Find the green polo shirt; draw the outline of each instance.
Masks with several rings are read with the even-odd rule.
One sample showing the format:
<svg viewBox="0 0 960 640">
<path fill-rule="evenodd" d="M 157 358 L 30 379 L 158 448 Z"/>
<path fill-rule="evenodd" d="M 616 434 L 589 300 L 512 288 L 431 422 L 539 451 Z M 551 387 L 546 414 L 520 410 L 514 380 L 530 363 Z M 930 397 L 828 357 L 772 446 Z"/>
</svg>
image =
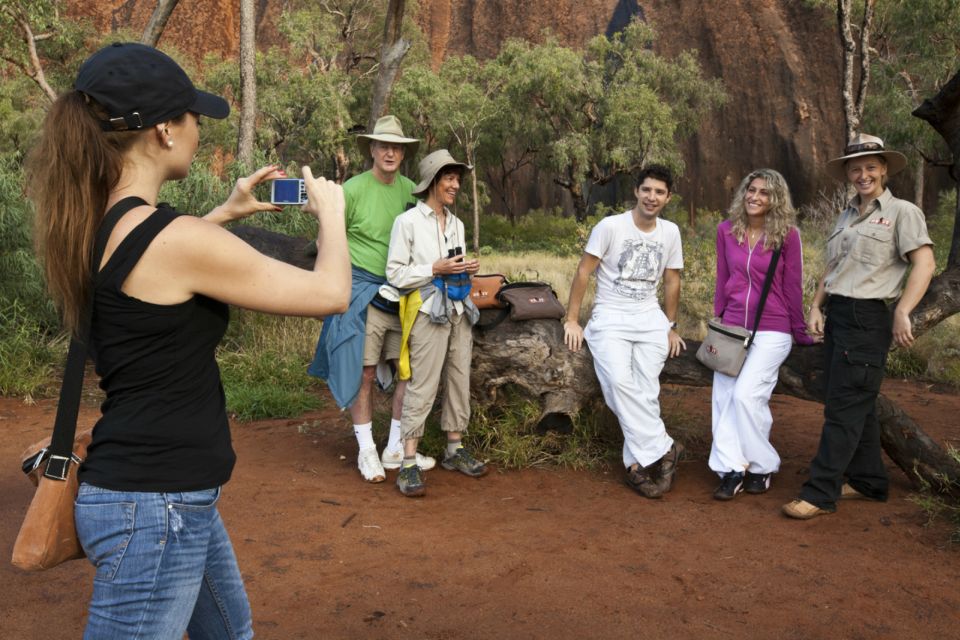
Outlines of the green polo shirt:
<svg viewBox="0 0 960 640">
<path fill-rule="evenodd" d="M 887 189 L 868 208 L 862 216 L 857 207 L 859 196 L 855 197 L 841 214 L 835 228 L 827 241 L 827 266 L 824 284 L 826 293 L 860 299 L 879 299 L 890 300 L 898 298 L 909 263 L 909 252 L 926 245 L 932 245 L 922 211 L 911 203 L 897 198 Z"/>
<path fill-rule="evenodd" d="M 369 170 L 344 182 L 346 235 L 352 264 L 379 276 L 384 276 L 391 232 L 395 218 L 417 202 L 411 194 L 416 184 L 398 173 L 391 185 L 383 184 Z"/>
</svg>

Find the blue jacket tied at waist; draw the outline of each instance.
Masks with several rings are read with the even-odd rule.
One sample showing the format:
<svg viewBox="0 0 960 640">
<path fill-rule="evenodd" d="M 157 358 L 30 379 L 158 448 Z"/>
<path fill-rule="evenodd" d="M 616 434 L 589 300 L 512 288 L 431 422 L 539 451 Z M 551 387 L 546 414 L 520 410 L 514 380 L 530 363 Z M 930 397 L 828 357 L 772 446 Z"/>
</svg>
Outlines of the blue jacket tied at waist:
<svg viewBox="0 0 960 640">
<path fill-rule="evenodd" d="M 342 409 L 351 406 L 360 390 L 362 375 L 362 363 L 365 335 L 366 309 L 386 279 L 352 265 L 352 287 L 349 307 L 343 314 L 333 315 L 324 320 L 313 361 L 307 371 L 312 376 L 325 380 L 338 406 Z"/>
</svg>

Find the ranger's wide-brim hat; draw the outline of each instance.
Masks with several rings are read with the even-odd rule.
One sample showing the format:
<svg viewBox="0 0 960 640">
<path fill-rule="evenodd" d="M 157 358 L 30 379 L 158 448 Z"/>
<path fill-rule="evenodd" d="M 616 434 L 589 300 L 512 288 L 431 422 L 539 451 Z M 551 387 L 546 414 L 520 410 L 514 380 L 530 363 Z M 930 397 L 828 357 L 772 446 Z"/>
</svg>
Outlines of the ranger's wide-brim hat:
<svg viewBox="0 0 960 640">
<path fill-rule="evenodd" d="M 371 140 L 405 145 L 405 157 L 413 156 L 418 149 L 420 140 L 404 136 L 399 119 L 391 115 L 387 115 L 378 119 L 371 134 L 358 134 L 357 143 L 364 156 L 369 156 L 369 148 Z"/>
<path fill-rule="evenodd" d="M 881 138 L 865 134 L 859 134 L 849 142 L 844 150 L 844 155 L 828 162 L 826 169 L 830 176 L 839 181 L 847 181 L 845 163 L 851 159 L 863 156 L 876 155 L 882 156 L 887 164 L 887 175 L 891 176 L 906 167 L 907 159 L 902 153 L 885 149 Z"/>
<path fill-rule="evenodd" d="M 437 174 L 443 169 L 450 166 L 460 167 L 464 171 L 470 171 L 474 168 L 471 165 L 455 160 L 448 150 L 444 149 L 440 149 L 429 154 L 421 160 L 419 165 L 420 181 L 412 192 L 413 196 L 419 196 L 426 193 Z"/>
</svg>

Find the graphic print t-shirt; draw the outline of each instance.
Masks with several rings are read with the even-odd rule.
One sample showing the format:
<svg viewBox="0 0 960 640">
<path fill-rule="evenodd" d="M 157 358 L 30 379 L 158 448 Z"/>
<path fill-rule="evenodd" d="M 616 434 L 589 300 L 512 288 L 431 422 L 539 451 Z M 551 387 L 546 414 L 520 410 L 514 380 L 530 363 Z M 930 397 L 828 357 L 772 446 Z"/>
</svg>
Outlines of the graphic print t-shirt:
<svg viewBox="0 0 960 640">
<path fill-rule="evenodd" d="M 634 224 L 632 210 L 621 214 L 603 219 L 594 228 L 585 248 L 586 252 L 601 259 L 597 271 L 597 290 L 594 306 L 596 310 L 610 311 L 618 313 L 637 313 L 658 307 L 657 287 L 665 269 L 683 269 L 683 262 L 679 226 L 667 220 L 657 218 L 655 230 L 648 233 L 643 232 Z"/>
</svg>

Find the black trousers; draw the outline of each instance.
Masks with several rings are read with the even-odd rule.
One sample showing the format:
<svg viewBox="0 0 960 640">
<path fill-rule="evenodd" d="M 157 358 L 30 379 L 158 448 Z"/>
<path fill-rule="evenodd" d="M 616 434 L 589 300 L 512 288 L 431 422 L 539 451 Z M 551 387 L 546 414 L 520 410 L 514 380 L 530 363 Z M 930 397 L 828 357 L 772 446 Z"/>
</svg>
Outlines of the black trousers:
<svg viewBox="0 0 960 640">
<path fill-rule="evenodd" d="M 809 478 L 800 492 L 800 498 L 825 510 L 835 510 L 845 475 L 850 485 L 862 494 L 877 500 L 887 500 L 889 482 L 883 462 L 879 424 L 876 414 L 876 400 L 884 374 L 884 368 L 892 337 L 892 315 L 884 301 L 829 296 L 824 340 L 825 352 L 825 381 L 824 424 L 817 453 L 811 464 Z"/>
</svg>

